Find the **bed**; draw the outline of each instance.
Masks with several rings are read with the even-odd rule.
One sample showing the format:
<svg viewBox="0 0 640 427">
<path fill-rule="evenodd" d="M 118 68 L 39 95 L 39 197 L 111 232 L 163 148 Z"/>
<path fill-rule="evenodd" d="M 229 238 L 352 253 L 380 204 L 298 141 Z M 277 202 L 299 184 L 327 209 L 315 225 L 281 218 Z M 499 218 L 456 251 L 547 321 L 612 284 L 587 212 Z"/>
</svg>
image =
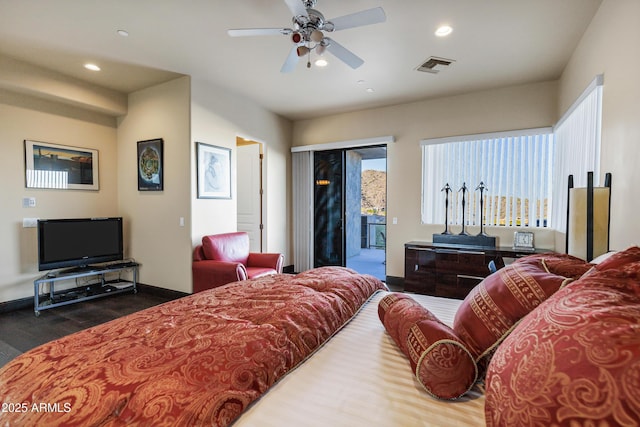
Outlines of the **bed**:
<svg viewBox="0 0 640 427">
<path fill-rule="evenodd" d="M 425 411 L 434 425 L 451 425 L 452 419 L 464 420 L 475 426 L 482 418 L 482 394 L 478 392 L 451 408 L 451 403 L 430 399 L 413 379 L 406 360 L 385 332 L 377 313 L 378 301 L 389 293 L 379 279 L 342 268 L 326 267 L 295 275 L 276 275 L 227 285 L 166 303 L 51 342 L 23 354 L 0 369 L 0 399 L 5 406 L 0 414 L 0 425 L 106 425 L 213 425 L 218 426 L 319 425 L 424 425 Z M 444 319 L 451 320 L 460 301 L 417 296 Z"/>
<path fill-rule="evenodd" d="M 428 395 L 412 373 L 407 359 L 386 332 L 378 316 L 378 303 L 390 292 L 378 290 L 350 322 L 312 357 L 284 378 L 252 406 L 234 423 L 233 427 L 330 426 L 359 427 L 418 426 L 448 427 L 453 426 L 484 426 L 484 397 L 481 385 L 476 385 L 463 399 L 452 401 L 435 399 Z M 463 301 L 452 299 L 413 294 L 410 296 L 429 309 L 447 323 L 452 324 L 455 312 Z"/>
<path fill-rule="evenodd" d="M 380 280 L 344 268 L 326 267 L 294 275 L 279 275 L 226 285 L 154 307 L 37 347 L 0 368 L 0 425 L 194 426 L 199 425 L 244 427 L 285 426 L 444 426 L 581 425 L 598 420 L 607 425 L 639 426 L 640 411 L 640 309 L 640 248 L 632 248 L 596 266 L 564 255 L 535 255 L 523 258 L 489 276 L 463 300 L 389 292 Z M 451 349 L 458 349 L 477 372 L 468 387 L 453 398 L 436 398 L 420 371 L 430 361 L 447 363 Z M 595 393 L 604 374 L 608 381 L 606 392 Z M 588 357 L 577 357 L 583 345 Z"/>
</svg>

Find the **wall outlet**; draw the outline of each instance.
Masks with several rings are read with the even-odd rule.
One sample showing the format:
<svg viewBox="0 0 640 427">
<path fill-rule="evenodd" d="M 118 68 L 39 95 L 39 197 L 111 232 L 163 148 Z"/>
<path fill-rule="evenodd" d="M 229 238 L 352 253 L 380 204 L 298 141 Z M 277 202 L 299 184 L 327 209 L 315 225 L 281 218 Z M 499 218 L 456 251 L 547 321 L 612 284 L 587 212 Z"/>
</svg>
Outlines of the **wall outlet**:
<svg viewBox="0 0 640 427">
<path fill-rule="evenodd" d="M 398 219 L 397 217 L 393 217 L 392 220 L 392 224 L 397 225 L 398 223 Z"/>
<path fill-rule="evenodd" d="M 37 227 L 37 224 L 38 218 L 23 218 L 23 228 L 32 228 Z"/>
</svg>

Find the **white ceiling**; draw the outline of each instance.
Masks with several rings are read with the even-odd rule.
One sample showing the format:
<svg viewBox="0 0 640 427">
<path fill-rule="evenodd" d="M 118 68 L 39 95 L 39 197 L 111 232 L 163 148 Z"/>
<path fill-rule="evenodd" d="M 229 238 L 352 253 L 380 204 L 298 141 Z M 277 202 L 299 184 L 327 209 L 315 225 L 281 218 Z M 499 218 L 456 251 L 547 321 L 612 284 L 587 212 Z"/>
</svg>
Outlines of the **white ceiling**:
<svg viewBox="0 0 640 427">
<path fill-rule="evenodd" d="M 355 71 L 333 57 L 327 69 L 306 68 L 306 60 L 300 61 L 294 73 L 282 74 L 280 69 L 292 45 L 287 36 L 230 38 L 225 31 L 230 28 L 291 27 L 291 13 L 283 0 L 0 0 L 0 53 L 126 93 L 171 79 L 178 73 L 209 81 L 251 98 L 269 110 L 293 120 L 358 109 L 389 105 L 498 87 L 559 78 L 573 51 L 602 0 L 319 0 L 316 8 L 329 19 L 379 6 L 384 8 L 388 19 L 385 23 L 335 32 L 330 36 L 366 61 Z M 415 69 L 432 55 L 456 61 L 438 74 L 420 73 Z M 435 38 L 434 29 L 445 23 L 453 26 L 454 32 L 446 38 Z M 100 73 L 86 71 L 81 65 L 89 60 L 102 66 Z M 117 29 L 127 29 L 129 37 L 118 36 Z"/>
</svg>

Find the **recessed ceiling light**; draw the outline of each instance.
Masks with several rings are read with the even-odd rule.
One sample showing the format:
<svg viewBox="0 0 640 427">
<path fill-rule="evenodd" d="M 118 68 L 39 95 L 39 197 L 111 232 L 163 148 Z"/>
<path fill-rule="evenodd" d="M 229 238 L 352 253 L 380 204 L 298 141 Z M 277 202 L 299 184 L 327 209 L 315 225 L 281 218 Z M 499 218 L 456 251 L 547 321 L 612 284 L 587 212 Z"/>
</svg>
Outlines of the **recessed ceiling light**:
<svg viewBox="0 0 640 427">
<path fill-rule="evenodd" d="M 359 80 L 358 79 L 357 84 L 361 84 L 360 85 L 365 83 L 365 80 Z"/>
<path fill-rule="evenodd" d="M 447 25 L 442 25 L 444 26 L 440 26 L 435 32 L 435 35 L 439 37 L 444 37 L 448 35 L 453 31 L 452 27 L 451 27 Z"/>
<path fill-rule="evenodd" d="M 117 32 L 117 34 L 123 37 L 128 37 L 129 35 L 128 31 L 122 29 L 118 29 Z"/>
<path fill-rule="evenodd" d="M 315 61 L 315 65 L 318 67 L 325 67 L 328 65 L 328 61 L 327 60 L 323 58 L 320 58 Z"/>
<path fill-rule="evenodd" d="M 90 63 L 88 63 L 84 65 L 85 68 L 92 71 L 100 71 L 101 69 L 98 65 Z"/>
<path fill-rule="evenodd" d="M 375 91 L 375 89 L 370 87 L 366 89 L 366 92 L 370 93 L 374 93 Z"/>
</svg>

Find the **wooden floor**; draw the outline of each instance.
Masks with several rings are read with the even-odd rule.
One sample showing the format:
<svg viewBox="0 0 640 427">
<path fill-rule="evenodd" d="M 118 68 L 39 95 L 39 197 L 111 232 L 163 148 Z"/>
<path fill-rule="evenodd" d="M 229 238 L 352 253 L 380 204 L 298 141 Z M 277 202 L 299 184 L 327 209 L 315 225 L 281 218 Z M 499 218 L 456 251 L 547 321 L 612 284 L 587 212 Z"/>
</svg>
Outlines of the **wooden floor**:
<svg viewBox="0 0 640 427">
<path fill-rule="evenodd" d="M 137 294 L 124 293 L 93 300 L 86 301 L 41 311 L 39 318 L 34 315 L 33 307 L 16 310 L 0 314 L 0 367 L 20 354 L 39 345 L 61 337 L 117 318 L 150 307 L 178 298 L 187 294 L 143 285 L 139 285 Z"/>
</svg>

